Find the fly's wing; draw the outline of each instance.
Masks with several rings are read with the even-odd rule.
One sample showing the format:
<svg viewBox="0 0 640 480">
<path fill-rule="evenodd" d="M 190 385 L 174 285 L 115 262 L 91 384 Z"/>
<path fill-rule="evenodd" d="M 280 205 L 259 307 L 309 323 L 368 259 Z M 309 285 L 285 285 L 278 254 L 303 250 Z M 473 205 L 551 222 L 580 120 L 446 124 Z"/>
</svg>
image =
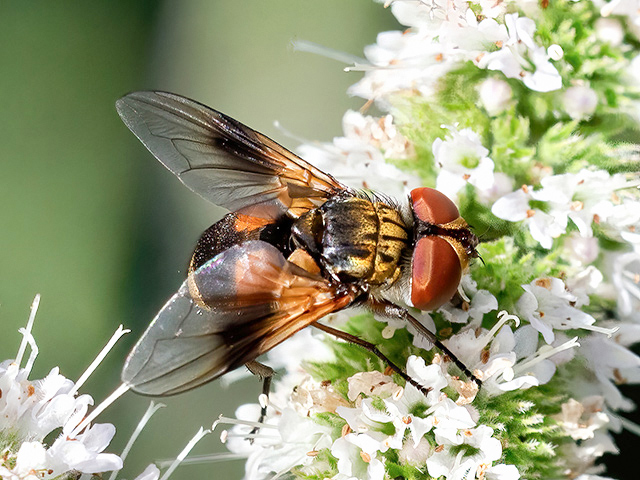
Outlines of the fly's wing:
<svg viewBox="0 0 640 480">
<path fill-rule="evenodd" d="M 149 395 L 171 395 L 191 389 L 210 381 L 266 352 L 302 328 L 330 313 L 348 306 L 354 299 L 352 294 L 340 294 L 322 278 L 311 274 L 290 262 L 274 247 L 263 241 L 249 241 L 224 251 L 193 272 L 159 313 L 130 353 L 122 372 L 122 381 L 138 393 Z"/>
<path fill-rule="evenodd" d="M 347 188 L 343 185 L 267 137 L 223 114 L 196 102 L 174 94 L 162 92 L 133 92 L 116 101 L 117 111 L 127 126 L 162 164 L 171 171 L 189 188 L 214 204 L 255 217 L 274 219 L 286 213 L 296 218 L 308 210 L 319 206 L 329 197 Z"/>
</svg>

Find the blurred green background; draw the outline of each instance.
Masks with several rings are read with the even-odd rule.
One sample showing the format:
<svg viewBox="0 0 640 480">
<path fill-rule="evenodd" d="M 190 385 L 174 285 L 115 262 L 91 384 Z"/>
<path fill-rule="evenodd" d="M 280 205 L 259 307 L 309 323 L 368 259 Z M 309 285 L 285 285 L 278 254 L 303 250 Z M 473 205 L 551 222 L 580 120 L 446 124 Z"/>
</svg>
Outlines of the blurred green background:
<svg viewBox="0 0 640 480">
<path fill-rule="evenodd" d="M 219 217 L 221 212 L 186 189 L 150 155 L 121 122 L 114 109 L 115 100 L 131 90 L 154 89 L 174 91 L 206 103 L 271 136 L 292 149 L 298 144 L 273 127 L 276 120 L 300 137 L 324 142 L 341 133 L 341 118 L 346 108 L 359 108 L 365 102 L 347 97 L 346 90 L 360 75 L 343 73 L 341 63 L 293 50 L 291 40 L 306 39 L 360 56 L 364 46 L 375 41 L 376 32 L 398 27 L 390 12 L 369 0 L 251 0 L 235 1 L 177 1 L 7 2 L 0 3 L 0 97 L 1 101 L 0 246 L 0 359 L 14 358 L 21 338 L 16 330 L 25 324 L 34 293 L 43 294 L 34 332 L 40 351 L 32 378 L 41 378 L 55 365 L 70 379 L 77 379 L 120 323 L 133 330 L 112 353 L 81 391 L 100 401 L 118 385 L 120 367 L 125 354 L 159 308 L 184 280 L 186 265 L 199 234 Z M 157 414 L 140 437 L 119 477 L 133 479 L 151 461 L 174 457 L 201 425 L 209 426 L 220 413 L 232 416 L 237 405 L 256 401 L 261 385 L 251 378 L 223 390 L 217 383 L 165 401 L 168 406 Z M 119 453 L 150 400 L 128 393 L 98 419 L 115 424 L 118 432 L 108 451 Z M 244 465 L 237 461 L 180 467 L 171 478 L 210 478 L 241 477 Z M 224 451 L 218 432 L 203 440 L 193 453 Z"/>
</svg>

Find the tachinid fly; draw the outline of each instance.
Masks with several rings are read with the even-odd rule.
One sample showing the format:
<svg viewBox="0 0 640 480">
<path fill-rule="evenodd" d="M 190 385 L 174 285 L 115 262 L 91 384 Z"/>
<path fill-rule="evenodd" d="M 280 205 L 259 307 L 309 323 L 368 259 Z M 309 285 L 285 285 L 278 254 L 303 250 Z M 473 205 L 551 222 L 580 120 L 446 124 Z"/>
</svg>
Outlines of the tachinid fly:
<svg viewBox="0 0 640 480">
<path fill-rule="evenodd" d="M 410 383 L 426 391 L 370 343 L 320 323 L 323 316 L 359 304 L 383 316 L 406 319 L 451 357 L 470 379 L 478 380 L 416 319 L 399 302 L 424 310 L 434 310 L 452 298 L 478 242 L 453 203 L 435 189 L 419 188 L 412 190 L 407 208 L 383 196 L 353 190 L 261 134 L 223 114 L 184 97 L 164 92 L 135 92 L 117 101 L 117 110 L 127 126 L 165 167 L 175 174 L 187 187 L 213 203 L 231 211 L 203 233 L 197 244 L 185 282 L 161 310 L 131 352 L 122 371 L 122 381 L 139 394 L 172 395 L 202 385 L 244 364 L 253 372 L 268 378 L 272 370 L 254 360 L 309 324 L 372 351 Z"/>
</svg>

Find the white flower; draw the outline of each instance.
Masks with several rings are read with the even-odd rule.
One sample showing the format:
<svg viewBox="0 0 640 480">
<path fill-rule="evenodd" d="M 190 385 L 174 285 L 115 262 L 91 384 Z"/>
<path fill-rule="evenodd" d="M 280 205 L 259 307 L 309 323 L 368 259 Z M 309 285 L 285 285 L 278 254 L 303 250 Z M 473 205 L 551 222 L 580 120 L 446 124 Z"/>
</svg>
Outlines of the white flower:
<svg viewBox="0 0 640 480">
<path fill-rule="evenodd" d="M 122 459 L 117 455 L 104 452 L 115 433 L 115 427 L 110 424 L 95 424 L 79 430 L 81 434 L 75 431 L 86 416 L 88 407 L 94 403 L 90 395 L 77 395 L 78 388 L 113 345 L 126 331 L 120 328 L 77 384 L 60 375 L 57 366 L 42 380 L 29 381 L 28 377 L 38 352 L 35 340 L 30 332 L 39 301 L 38 295 L 32 307 L 32 311 L 27 328 L 21 330 L 23 341 L 15 361 L 9 360 L 0 363 L 0 439 L 5 447 L 0 463 L 0 477 L 15 479 L 46 479 L 61 478 L 72 472 L 91 474 L 122 469 Z M 20 367 L 27 343 L 31 346 L 31 353 L 24 368 Z M 43 442 L 56 431 L 52 444 L 48 445 Z"/>
<path fill-rule="evenodd" d="M 595 261 L 598 257 L 600 251 L 598 239 L 594 237 L 584 237 L 575 232 L 567 236 L 563 245 L 565 249 L 566 257 L 583 265 L 589 264 Z"/>
<path fill-rule="evenodd" d="M 626 24 L 634 35 L 638 38 L 640 38 L 640 15 L 637 0 L 612 0 L 601 7 L 601 14 L 603 17 L 607 17 L 611 15 L 622 16 L 626 17 Z"/>
<path fill-rule="evenodd" d="M 586 440 L 594 437 L 596 430 L 606 428 L 609 422 L 609 416 L 602 412 L 604 400 L 601 396 L 585 398 L 582 403 L 572 398 L 562 404 L 562 412 L 559 416 L 559 422 L 574 440 Z"/>
<path fill-rule="evenodd" d="M 236 411 L 237 420 L 222 418 L 217 423 L 235 423 L 234 427 L 228 432 L 223 433 L 228 449 L 247 459 L 245 470 L 245 478 L 253 480 L 269 477 L 272 473 L 281 474 L 287 472 L 297 465 L 304 465 L 313 461 L 313 456 L 307 454 L 331 446 L 330 429 L 316 423 L 309 418 L 298 413 L 292 408 L 288 407 L 281 411 L 269 409 L 269 413 L 263 424 L 256 424 L 260 414 L 260 406 L 256 404 L 247 404 L 239 407 Z M 253 434 L 255 426 L 259 426 L 259 430 Z M 276 405 L 272 401 L 269 405 Z"/>
<path fill-rule="evenodd" d="M 602 335 L 587 337 L 581 341 L 582 347 L 578 352 L 587 362 L 588 367 L 595 375 L 587 381 L 582 381 L 580 385 L 575 385 L 572 390 L 587 395 L 601 394 L 610 408 L 628 411 L 636 407 L 630 399 L 625 398 L 616 385 L 640 381 L 640 357 L 617 341 L 625 336 L 621 334 L 612 339 Z M 630 339 L 638 339 L 639 326 L 635 325 L 627 327 L 636 330 Z M 620 327 L 626 326 L 623 323 Z"/>
<path fill-rule="evenodd" d="M 475 428 L 467 429 L 453 441 L 445 438 L 440 439 L 444 442 L 435 452 L 427 461 L 427 468 L 430 475 L 435 478 L 442 476 L 448 479 L 474 478 L 477 470 L 483 471 L 490 467 L 492 463 L 500 458 L 502 451 L 502 447 L 499 440 L 492 438 L 493 430 L 489 427 L 482 425 Z M 475 453 L 468 455 L 464 455 L 465 450 L 459 450 L 458 454 L 453 454 L 451 447 L 463 444 L 474 448 Z"/>
<path fill-rule="evenodd" d="M 368 396 L 372 395 L 386 397 L 401 394 L 402 388 L 395 384 L 390 376 L 384 374 L 378 371 L 373 371 L 369 372 L 360 372 L 348 378 L 349 387 L 347 397 L 352 403 L 359 399 L 362 393 Z"/>
<path fill-rule="evenodd" d="M 493 186 L 494 181 L 493 177 L 494 163 L 488 156 L 488 151 L 482 144 L 478 135 L 472 130 L 468 128 L 459 131 L 456 126 L 444 126 L 450 131 L 444 140 L 437 138 L 433 141 L 432 149 L 435 163 L 441 169 L 437 179 L 436 188 L 443 193 L 451 198 L 455 198 L 458 191 L 468 183 L 473 185 L 480 190 L 490 190 Z"/>
<path fill-rule="evenodd" d="M 460 287 L 466 296 L 469 297 L 469 301 L 465 300 L 461 308 L 454 307 L 451 303 L 444 304 L 439 310 L 448 321 L 452 323 L 462 323 L 476 326 L 480 324 L 485 314 L 491 311 L 498 309 L 498 302 L 494 295 L 486 290 L 478 290 L 476 283 L 469 274 L 462 276 Z"/>
<path fill-rule="evenodd" d="M 486 478 L 489 480 L 518 480 L 520 477 L 520 473 L 515 465 L 500 464 L 489 467 L 486 471 Z"/>
<path fill-rule="evenodd" d="M 481 15 L 488 18 L 496 18 L 502 16 L 506 11 L 507 7 L 507 3 L 500 0 L 481 0 L 478 2 L 482 9 Z"/>
<path fill-rule="evenodd" d="M 541 333 L 545 341 L 550 345 L 554 340 L 554 329 L 564 330 L 582 328 L 592 329 L 591 327 L 595 322 L 594 318 L 579 308 L 583 305 L 586 299 L 581 299 L 567 290 L 563 281 L 557 278 L 542 278 L 534 280 L 529 285 L 521 285 L 525 292 L 517 302 L 517 307 L 521 317 L 527 319 L 535 329 Z"/>
<path fill-rule="evenodd" d="M 441 0 L 410 1 L 397 1 L 393 2 L 391 8 L 393 14 L 400 23 L 407 26 L 429 29 L 435 29 L 441 26 L 443 22 L 449 22 L 466 23 L 468 9 L 468 3 L 461 0 L 453 0 L 449 1 Z"/>
<path fill-rule="evenodd" d="M 0 466 L 0 478 L 7 480 L 39 480 L 43 474 L 47 471 L 49 467 L 47 461 L 47 453 L 45 448 L 41 443 L 37 442 L 23 442 L 16 456 L 15 465 L 12 469 Z"/>
<path fill-rule="evenodd" d="M 503 392 L 523 388 L 547 382 L 548 378 L 543 376 L 541 381 L 531 374 L 531 369 L 526 370 L 526 375 L 516 377 L 517 362 L 534 353 L 537 348 L 537 342 L 527 349 L 522 349 L 525 342 L 517 341 L 510 327 L 504 324 L 510 320 L 515 320 L 519 324 L 517 317 L 507 315 L 504 311 L 499 314 L 499 320 L 490 331 L 479 331 L 473 327 L 465 329 L 454 335 L 445 342 L 447 347 L 468 367 L 483 381 L 483 391 L 491 395 L 497 395 Z M 471 397 L 463 402 L 471 401 L 476 392 L 469 392 Z M 463 387 L 460 392 L 462 396 L 469 396 Z"/>
<path fill-rule="evenodd" d="M 540 181 L 542 188 L 535 190 L 530 186 L 524 186 L 520 189 L 497 200 L 492 207 L 492 214 L 510 221 L 525 221 L 529 226 L 531 234 L 544 248 L 550 249 L 554 239 L 565 233 L 570 218 L 584 238 L 593 236 L 592 223 L 596 221 L 608 229 L 619 232 L 620 236 L 630 234 L 640 220 L 639 204 L 631 200 L 621 202 L 616 192 L 629 184 L 623 175 L 611 175 L 602 170 L 593 171 L 584 169 L 576 174 L 566 174 L 547 176 Z M 546 211 L 531 206 L 531 201 L 546 202 Z"/>
<path fill-rule="evenodd" d="M 52 470 L 61 471 L 76 470 L 86 473 L 97 473 L 122 469 L 122 461 L 119 456 L 102 452 L 109 444 L 115 434 L 115 427 L 110 424 L 95 424 L 73 439 L 66 437 L 58 437 L 48 451 L 51 461 Z"/>
<path fill-rule="evenodd" d="M 383 480 L 385 475 L 384 465 L 377 458 L 373 458 L 367 453 L 355 442 L 359 442 L 357 435 L 350 434 L 345 437 L 337 439 L 333 444 L 331 448 L 332 455 L 338 459 L 338 477 L 333 477 L 338 480 L 347 479 Z"/>
<path fill-rule="evenodd" d="M 478 88 L 481 103 L 489 115 L 495 116 L 506 110 L 512 101 L 513 97 L 513 93 L 511 87 L 503 80 L 502 80 L 491 77 L 482 82 Z"/>
<path fill-rule="evenodd" d="M 618 46 L 622 43 L 624 36 L 624 31 L 619 20 L 615 18 L 600 18 L 596 20 L 595 25 L 596 35 L 600 41 L 610 44 L 612 46 Z"/>
<path fill-rule="evenodd" d="M 605 432 L 598 431 L 593 438 L 588 439 L 578 443 L 570 442 L 562 447 L 560 453 L 566 460 L 566 475 L 577 480 L 611 480 L 607 477 L 602 477 L 596 474 L 602 473 L 604 469 L 599 465 L 595 465 L 595 462 L 606 453 L 618 454 L 619 452 L 609 434 Z"/>
<path fill-rule="evenodd" d="M 158 480 L 160 476 L 160 471 L 154 464 L 150 464 L 142 473 L 135 478 L 135 480 Z"/>
<path fill-rule="evenodd" d="M 397 130 L 388 116 L 378 120 L 371 117 L 364 117 L 358 113 L 349 111 L 345 115 L 343 121 L 345 136 L 334 138 L 333 143 L 312 143 L 300 145 L 297 149 L 303 158 L 322 170 L 331 172 L 337 179 L 354 188 L 381 191 L 396 197 L 403 197 L 412 189 L 422 185 L 418 178 L 406 173 L 386 161 L 384 157 L 403 158 L 412 155 L 412 148 L 408 142 Z M 380 148 L 385 148 L 385 155 L 381 152 Z"/>
<path fill-rule="evenodd" d="M 524 17 L 518 17 L 518 14 L 506 14 L 505 21 L 509 36 L 500 50 L 485 55 L 479 59 L 478 67 L 501 71 L 506 77 L 520 79 L 530 89 L 541 92 L 547 92 L 560 89 L 562 85 L 562 79 L 555 67 L 549 61 L 549 57 L 544 47 L 536 45 L 533 38 L 536 29 L 534 20 Z"/>
<path fill-rule="evenodd" d="M 365 54 L 371 65 L 357 65 L 348 70 L 365 70 L 365 77 L 349 89 L 350 94 L 378 101 L 386 105 L 388 97 L 398 92 L 413 92 L 425 97 L 431 96 L 438 87 L 438 79 L 465 61 L 481 57 L 483 53 L 493 48 L 497 42 L 504 42 L 508 38 L 506 28 L 498 23 L 491 17 L 479 22 L 467 2 L 438 0 L 431 2 L 396 1 L 392 5 L 392 10 L 400 22 L 411 27 L 407 32 L 384 32 L 378 35 L 376 44 L 365 47 Z"/>
<path fill-rule="evenodd" d="M 346 138 L 358 139 L 379 149 L 383 154 L 385 159 L 403 159 L 413 157 L 415 153 L 412 145 L 407 138 L 402 135 L 394 123 L 394 118 L 390 115 L 379 117 L 366 116 L 356 111 L 348 110 L 343 117 L 343 130 Z"/>
<path fill-rule="evenodd" d="M 608 264 L 612 266 L 611 278 L 617 294 L 618 309 L 624 317 L 628 316 L 640 309 L 640 254 L 634 251 L 616 255 L 610 255 Z"/>
<path fill-rule="evenodd" d="M 598 104 L 598 98 L 596 92 L 587 86 L 577 85 L 566 89 L 562 97 L 564 109 L 571 118 L 575 120 L 580 120 L 588 118 L 595 112 Z"/>
<path fill-rule="evenodd" d="M 563 234 L 566 230 L 568 218 L 567 212 L 557 209 L 550 214 L 539 209 L 530 207 L 530 200 L 536 200 L 539 195 L 531 186 L 523 186 L 522 188 L 504 196 L 497 200 L 493 205 L 491 210 L 493 214 L 500 218 L 514 222 L 519 221 L 524 221 L 528 224 L 532 237 L 539 242 L 543 248 L 550 249 L 553 243 L 553 239 L 558 237 Z"/>
</svg>

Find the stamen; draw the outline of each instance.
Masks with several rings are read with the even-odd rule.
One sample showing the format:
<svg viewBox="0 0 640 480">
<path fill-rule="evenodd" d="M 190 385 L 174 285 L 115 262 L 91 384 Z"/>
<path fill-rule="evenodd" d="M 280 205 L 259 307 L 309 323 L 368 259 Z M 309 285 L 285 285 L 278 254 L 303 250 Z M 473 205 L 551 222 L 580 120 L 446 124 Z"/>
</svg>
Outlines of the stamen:
<svg viewBox="0 0 640 480">
<path fill-rule="evenodd" d="M 266 443 L 267 441 L 271 441 L 270 445 L 277 445 L 282 443 L 281 435 L 273 436 L 268 436 L 261 432 L 255 433 L 235 433 L 225 430 L 224 440 L 223 442 L 223 436 L 221 433 L 221 439 L 222 443 L 226 443 L 229 438 L 255 439 L 260 439 Z"/>
<path fill-rule="evenodd" d="M 640 183 L 636 182 L 627 182 L 627 184 L 623 185 L 612 190 L 615 192 L 630 189 L 640 189 Z"/>
<path fill-rule="evenodd" d="M 202 455 L 198 455 L 183 459 L 181 465 L 190 464 L 214 463 L 223 461 L 241 459 L 245 459 L 246 455 L 228 452 L 221 453 Z M 170 460 L 163 460 L 156 463 L 160 468 L 164 468 L 170 465 L 174 462 L 174 458 Z"/>
<path fill-rule="evenodd" d="M 129 390 L 130 386 L 123 383 L 111 394 L 104 400 L 86 417 L 82 421 L 78 426 L 76 426 L 68 436 L 71 438 L 75 437 L 83 430 L 103 411 L 122 395 Z"/>
<path fill-rule="evenodd" d="M 487 346 L 500 329 L 510 320 L 514 321 L 516 327 L 520 326 L 520 320 L 517 316 L 506 313 L 508 312 L 504 310 L 498 313 L 498 321 L 492 328 L 488 333 L 483 336 L 484 342 L 480 345 L 480 350 Z"/>
<path fill-rule="evenodd" d="M 36 294 L 31 306 L 29 318 L 25 328 L 19 330 L 23 336 L 16 358 L 15 363 L 20 367 L 26 348 L 28 342 L 31 346 L 31 354 L 27 364 L 32 363 L 28 370 L 25 365 L 25 368 L 29 374 L 35 358 L 32 359 L 34 345 L 36 349 L 36 357 L 37 355 L 37 346 L 35 346 L 35 339 L 32 343 L 29 339 L 29 337 L 33 338 L 31 334 L 35 318 L 40 301 L 40 294 Z"/>
<path fill-rule="evenodd" d="M 599 333 L 605 334 L 608 338 L 611 338 L 619 329 L 619 327 L 608 328 L 600 327 L 593 325 L 589 325 L 587 326 L 583 326 L 579 328 L 592 331 Z"/>
<path fill-rule="evenodd" d="M 28 359 L 23 369 L 20 369 L 18 364 L 16 364 L 19 372 L 18 374 L 18 378 L 26 380 L 30 374 L 36 359 L 39 352 L 39 349 L 36 343 L 35 339 L 31 333 L 28 333 L 26 329 L 20 328 L 18 331 L 23 335 L 23 339 L 29 344 L 31 351 Z"/>
<path fill-rule="evenodd" d="M 612 0 L 612 1 L 606 4 L 601 8 L 600 13 L 603 17 L 607 17 L 611 15 L 615 9 L 620 3 L 620 0 Z"/>
<path fill-rule="evenodd" d="M 291 139 L 296 141 L 301 144 L 310 144 L 314 142 L 306 138 L 301 136 L 294 133 L 290 130 L 282 125 L 278 120 L 273 122 L 275 128 L 276 128 L 283 134 L 287 137 Z"/>
<path fill-rule="evenodd" d="M 146 411 L 140 420 L 129 440 L 125 446 L 120 456 L 123 462 L 127 457 L 134 443 L 137 439 L 139 435 L 150 419 L 159 409 L 165 407 L 165 405 L 161 403 L 156 404 L 155 402 L 151 401 Z M 114 470 L 107 480 L 114 480 L 118 472 L 117 470 Z"/>
<path fill-rule="evenodd" d="M 390 65 L 382 66 L 374 65 L 367 63 L 354 63 L 353 66 L 343 68 L 343 71 L 348 73 L 351 72 L 367 72 L 379 70 L 399 70 L 407 67 L 403 65 Z"/>
<path fill-rule="evenodd" d="M 471 300 L 467 295 L 463 288 L 461 283 L 460 283 L 457 290 L 459 295 L 464 301 L 470 304 L 471 302 Z"/>
<path fill-rule="evenodd" d="M 294 40 L 292 44 L 294 51 L 306 52 L 314 54 L 338 61 L 347 64 L 365 64 L 369 62 L 366 59 L 334 49 L 306 40 Z"/>
<path fill-rule="evenodd" d="M 513 369 L 516 374 L 527 370 L 536 364 L 556 354 L 569 349 L 581 346 L 577 341 L 578 337 L 574 337 L 574 338 L 557 347 L 550 347 L 546 345 L 540 348 L 532 359 L 515 365 Z"/>
<path fill-rule="evenodd" d="M 167 480 L 172 473 L 185 458 L 188 454 L 199 441 L 205 436 L 211 432 L 211 430 L 205 430 L 201 427 L 197 433 L 187 444 L 160 479 L 161 480 Z"/>
<path fill-rule="evenodd" d="M 94 371 L 121 337 L 130 332 L 129 328 L 125 330 L 121 324 L 108 342 L 81 376 L 69 393 L 69 395 L 74 395 Z"/>
<path fill-rule="evenodd" d="M 637 424 L 621 416 L 608 413 L 608 415 L 617 418 L 625 429 L 639 437 L 640 437 L 640 425 Z"/>
<path fill-rule="evenodd" d="M 261 428 L 265 428 L 278 429 L 277 425 L 272 425 L 264 423 L 258 422 L 227 417 L 220 415 L 216 421 L 212 424 L 211 431 L 213 431 L 219 424 L 238 425 L 243 425 L 253 427 Z"/>
</svg>

